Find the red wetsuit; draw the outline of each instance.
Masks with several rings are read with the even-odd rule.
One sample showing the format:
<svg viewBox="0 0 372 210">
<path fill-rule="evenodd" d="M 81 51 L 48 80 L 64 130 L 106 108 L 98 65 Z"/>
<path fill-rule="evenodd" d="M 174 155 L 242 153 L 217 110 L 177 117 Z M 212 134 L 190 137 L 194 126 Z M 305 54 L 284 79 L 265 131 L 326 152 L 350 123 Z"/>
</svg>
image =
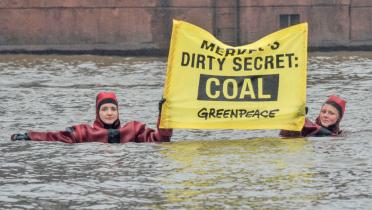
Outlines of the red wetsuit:
<svg viewBox="0 0 372 210">
<path fill-rule="evenodd" d="M 172 135 L 172 129 L 159 129 L 160 115 L 159 116 L 156 130 L 149 128 L 147 128 L 145 124 L 137 121 L 128 122 L 124 126 L 120 126 L 120 121 L 118 118 L 112 125 L 107 125 L 99 118 L 99 107 L 105 103 L 110 103 L 118 105 L 115 93 L 111 92 L 101 92 L 97 95 L 96 102 L 96 118 L 93 125 L 83 124 L 73 126 L 68 128 L 64 131 L 57 131 L 45 132 L 29 131 L 27 134 L 30 140 L 37 141 L 58 141 L 68 143 L 96 142 L 109 143 L 145 142 L 169 142 Z"/>
<path fill-rule="evenodd" d="M 304 126 L 301 131 L 297 131 L 283 130 L 280 131 L 279 135 L 283 137 L 299 137 L 318 136 L 334 136 L 338 135 L 338 133 L 334 133 L 329 130 L 328 129 L 323 127 L 318 124 L 312 122 L 307 118 L 306 117 Z"/>
<path fill-rule="evenodd" d="M 171 138 L 172 134 L 172 129 L 159 129 L 155 130 L 150 128 L 146 128 L 144 123 L 143 123 L 137 121 L 127 122 L 124 126 L 116 129 L 107 129 L 86 124 L 82 124 L 70 127 L 63 131 L 42 132 L 30 131 L 27 133 L 30 139 L 34 141 L 58 141 L 68 143 L 97 142 L 110 143 L 144 142 L 169 142 Z"/>
</svg>

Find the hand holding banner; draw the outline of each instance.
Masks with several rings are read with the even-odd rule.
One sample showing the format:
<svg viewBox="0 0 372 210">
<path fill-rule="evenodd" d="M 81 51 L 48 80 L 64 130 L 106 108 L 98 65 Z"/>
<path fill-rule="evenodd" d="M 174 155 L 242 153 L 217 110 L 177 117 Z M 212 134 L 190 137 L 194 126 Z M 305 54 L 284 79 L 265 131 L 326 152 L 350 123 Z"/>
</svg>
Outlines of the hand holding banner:
<svg viewBox="0 0 372 210">
<path fill-rule="evenodd" d="M 163 106 L 160 128 L 223 129 L 274 129 L 301 130 L 305 119 L 306 91 L 307 47 L 307 23 L 299 24 L 276 32 L 267 36 L 252 44 L 235 47 L 230 46 L 221 42 L 208 32 L 194 25 L 181 21 L 174 20 L 168 62 L 166 80 L 163 94 L 166 101 Z"/>
</svg>

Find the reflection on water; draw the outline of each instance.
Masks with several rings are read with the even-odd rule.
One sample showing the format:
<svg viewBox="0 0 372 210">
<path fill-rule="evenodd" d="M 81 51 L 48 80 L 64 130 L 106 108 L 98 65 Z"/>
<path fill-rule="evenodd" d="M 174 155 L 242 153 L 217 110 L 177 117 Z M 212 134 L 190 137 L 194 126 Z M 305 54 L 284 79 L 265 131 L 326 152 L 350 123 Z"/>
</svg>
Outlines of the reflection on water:
<svg viewBox="0 0 372 210">
<path fill-rule="evenodd" d="M 276 205 L 282 202 L 288 202 L 288 197 L 298 198 L 296 189 L 305 183 L 309 184 L 313 175 L 307 169 L 313 167 L 311 160 L 313 152 L 311 147 L 305 139 L 286 140 L 275 138 L 267 139 L 238 140 L 220 141 L 203 141 L 180 142 L 163 145 L 167 150 L 161 151 L 165 156 L 179 164 L 178 168 L 168 177 L 168 181 L 163 185 L 173 187 L 166 191 L 169 203 L 176 205 L 185 206 L 191 209 L 209 207 L 213 207 L 224 208 L 227 201 L 231 207 L 239 207 L 244 208 L 251 207 L 262 208 L 271 206 L 270 199 L 276 200 Z M 309 195 L 301 195 L 304 200 L 318 196 L 317 194 L 313 195 L 308 191 Z M 209 202 L 205 202 L 205 198 L 209 198 Z"/>
<path fill-rule="evenodd" d="M 341 125 L 345 132 L 345 136 L 336 138 L 315 138 L 283 139 L 277 138 L 278 131 L 188 130 L 176 130 L 173 142 L 162 144 L 134 144 L 116 145 L 93 143 L 71 145 L 59 143 L 13 142 L 9 140 L 10 134 L 28 129 L 45 130 L 59 130 L 71 125 L 86 122 L 91 123 L 95 117 L 94 101 L 96 93 L 101 90 L 112 90 L 117 92 L 119 98 L 120 116 L 123 122 L 134 119 L 146 122 L 149 126 L 154 127 L 157 115 L 157 102 L 161 97 L 166 65 L 165 58 L 145 58 L 98 56 L 58 56 L 0 55 L 0 209 L 129 209 L 226 209 L 372 209 L 372 161 L 370 137 L 372 133 L 371 112 L 372 102 L 369 91 L 372 87 L 372 55 L 368 53 L 320 53 L 310 56 L 308 71 L 308 94 L 309 117 L 313 119 L 318 114 L 320 105 L 329 94 L 339 94 L 348 101 L 345 117 Z"/>
<path fill-rule="evenodd" d="M 224 208 L 228 207 L 262 209 L 296 209 L 301 208 L 312 209 L 317 206 L 338 209 L 349 207 L 367 209 L 371 197 L 369 184 L 371 170 L 364 170 L 368 160 L 362 155 L 357 155 L 354 160 L 339 163 L 331 161 L 334 159 L 338 161 L 357 154 L 342 154 L 337 150 L 346 150 L 341 146 L 345 143 L 334 142 L 330 139 L 294 139 L 259 138 L 248 140 L 208 141 L 187 141 L 161 145 L 168 150 L 161 151 L 168 159 L 173 160 L 177 167 L 164 182 L 164 186 L 168 186 L 166 192 L 168 202 L 178 207 L 186 207 L 190 209 L 210 207 Z M 325 145 L 323 140 L 328 141 Z M 352 188 L 358 191 L 350 190 Z"/>
</svg>

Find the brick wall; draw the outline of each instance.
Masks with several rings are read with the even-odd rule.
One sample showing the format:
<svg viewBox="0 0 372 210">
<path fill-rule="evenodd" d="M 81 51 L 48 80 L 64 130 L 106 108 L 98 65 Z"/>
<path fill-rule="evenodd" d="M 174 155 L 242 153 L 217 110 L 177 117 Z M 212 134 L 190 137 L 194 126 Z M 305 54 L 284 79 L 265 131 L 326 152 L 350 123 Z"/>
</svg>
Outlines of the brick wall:
<svg viewBox="0 0 372 210">
<path fill-rule="evenodd" d="M 250 43 L 270 33 L 279 29 L 279 15 L 284 14 L 299 14 L 301 22 L 309 21 L 309 46 L 320 48 L 372 48 L 372 1 L 366 0 L 233 0 L 92 0 L 0 0 L 0 51 L 4 52 L 29 51 L 98 51 L 110 51 L 152 53 L 152 52 L 165 54 L 169 45 L 172 19 L 186 20 L 209 31 L 228 44 L 237 45 Z"/>
</svg>

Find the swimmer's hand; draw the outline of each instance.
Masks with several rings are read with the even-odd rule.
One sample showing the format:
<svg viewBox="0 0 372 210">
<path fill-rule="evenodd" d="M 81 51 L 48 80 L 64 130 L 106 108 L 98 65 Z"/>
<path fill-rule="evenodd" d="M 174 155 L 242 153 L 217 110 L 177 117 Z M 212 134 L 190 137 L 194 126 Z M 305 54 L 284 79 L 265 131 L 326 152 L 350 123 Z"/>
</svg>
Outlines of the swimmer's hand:
<svg viewBox="0 0 372 210">
<path fill-rule="evenodd" d="M 323 127 L 321 127 L 317 133 L 316 132 L 315 136 L 320 137 L 328 136 L 332 136 L 333 134 L 331 131 Z"/>
<path fill-rule="evenodd" d="M 158 107 L 159 111 L 159 117 L 161 115 L 162 107 L 166 100 L 167 99 L 163 98 L 159 101 Z"/>
<path fill-rule="evenodd" d="M 27 133 L 17 133 L 19 134 L 15 134 L 11 135 L 11 140 L 15 141 L 20 140 L 24 140 L 26 141 L 31 140 L 28 135 Z"/>
</svg>

